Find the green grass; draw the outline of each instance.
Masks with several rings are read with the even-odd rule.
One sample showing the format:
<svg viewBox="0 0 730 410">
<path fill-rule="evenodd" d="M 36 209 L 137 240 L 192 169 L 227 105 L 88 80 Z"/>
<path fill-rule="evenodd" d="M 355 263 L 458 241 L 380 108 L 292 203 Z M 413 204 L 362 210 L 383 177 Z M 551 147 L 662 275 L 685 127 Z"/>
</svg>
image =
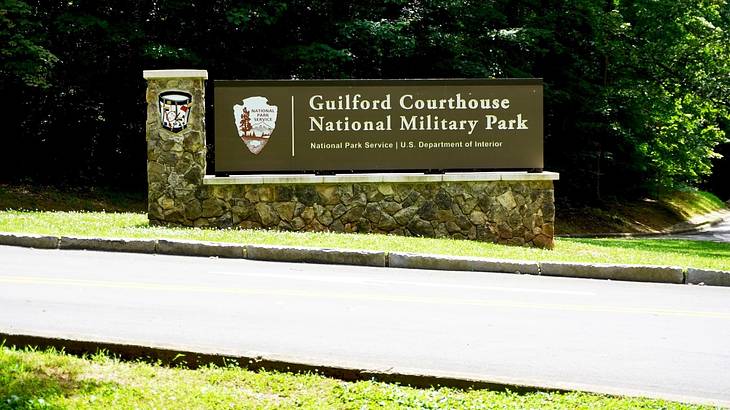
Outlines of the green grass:
<svg viewBox="0 0 730 410">
<path fill-rule="evenodd" d="M 47 186 L 22 184 L 16 185 L 0 184 L 0 209 L 63 211 L 84 211 L 141 212 L 146 210 L 146 199 L 144 193 L 121 192 L 109 189 L 92 187 L 81 188 L 77 187 L 66 187 L 62 189 Z"/>
<path fill-rule="evenodd" d="M 622 232 L 637 233 L 658 232 L 669 229 L 675 225 L 712 212 L 727 209 L 727 205 L 713 194 L 690 188 L 657 194 L 652 198 L 634 199 L 608 200 L 589 206 L 572 207 L 567 203 L 558 201 L 556 212 L 556 233 L 563 235 L 569 234 L 618 233 Z"/>
<path fill-rule="evenodd" d="M 419 389 L 371 381 L 346 382 L 312 374 L 295 374 L 264 371 L 255 372 L 231 366 L 223 367 L 209 366 L 193 370 L 180 367 L 173 368 L 139 362 L 126 362 L 101 354 L 80 358 L 52 350 L 40 351 L 0 347 L 0 409 L 269 409 L 273 408 L 338 409 L 634 409 L 697 409 L 706 407 L 649 399 L 618 397 L 575 392 L 566 393 L 544 392 L 521 393 L 443 388 Z"/>
<path fill-rule="evenodd" d="M 466 240 L 438 239 L 366 234 L 314 233 L 232 229 L 226 230 L 216 230 L 189 228 L 170 228 L 149 226 L 146 214 L 138 213 L 0 211 L 0 231 L 37 234 L 100 237 L 147 238 L 168 238 L 251 244 L 263 244 L 322 247 L 439 254 L 539 261 L 560 261 L 667 265 L 726 270 L 730 271 L 730 244 L 693 241 L 653 239 L 585 239 L 569 238 L 557 239 L 554 251 L 531 248 L 512 247 Z"/>
<path fill-rule="evenodd" d="M 713 194 L 708 192 L 690 189 L 677 191 L 668 194 L 660 195 L 660 202 L 664 204 L 682 217 L 689 219 L 693 217 L 722 209 L 728 208 L 723 201 Z"/>
</svg>

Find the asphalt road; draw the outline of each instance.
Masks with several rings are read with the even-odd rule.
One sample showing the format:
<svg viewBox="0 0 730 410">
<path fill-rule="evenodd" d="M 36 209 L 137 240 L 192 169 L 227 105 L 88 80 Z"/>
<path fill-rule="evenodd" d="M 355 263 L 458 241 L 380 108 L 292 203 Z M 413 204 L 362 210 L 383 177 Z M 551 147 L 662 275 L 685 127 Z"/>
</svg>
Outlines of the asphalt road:
<svg viewBox="0 0 730 410">
<path fill-rule="evenodd" d="M 719 242 L 730 242 L 730 217 L 719 224 L 704 229 L 698 232 L 687 234 L 673 235 L 662 237 L 666 239 L 682 239 L 695 240 Z"/>
<path fill-rule="evenodd" d="M 242 260 L 0 247 L 0 331 L 188 348 L 327 365 L 426 373 L 527 384 L 730 404 L 730 288 L 622 282 L 500 274 L 277 263 Z"/>
</svg>

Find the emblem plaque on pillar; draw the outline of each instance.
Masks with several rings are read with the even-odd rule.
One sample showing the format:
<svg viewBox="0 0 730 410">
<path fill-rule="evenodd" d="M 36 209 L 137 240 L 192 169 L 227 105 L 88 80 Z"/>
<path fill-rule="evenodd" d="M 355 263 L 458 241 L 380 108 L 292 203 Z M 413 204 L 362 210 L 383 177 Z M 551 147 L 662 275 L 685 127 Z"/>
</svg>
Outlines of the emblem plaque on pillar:
<svg viewBox="0 0 730 410">
<path fill-rule="evenodd" d="M 258 154 L 268 142 L 275 129 L 278 113 L 278 107 L 274 105 L 269 105 L 267 97 L 257 96 L 253 96 L 242 100 L 241 104 L 237 104 L 233 106 L 234 119 L 236 128 L 239 136 L 252 154 Z"/>
<path fill-rule="evenodd" d="M 162 127 L 176 133 L 181 131 L 187 127 L 189 117 L 192 104 L 192 95 L 183 91 L 166 91 L 159 94 L 159 111 Z"/>
</svg>

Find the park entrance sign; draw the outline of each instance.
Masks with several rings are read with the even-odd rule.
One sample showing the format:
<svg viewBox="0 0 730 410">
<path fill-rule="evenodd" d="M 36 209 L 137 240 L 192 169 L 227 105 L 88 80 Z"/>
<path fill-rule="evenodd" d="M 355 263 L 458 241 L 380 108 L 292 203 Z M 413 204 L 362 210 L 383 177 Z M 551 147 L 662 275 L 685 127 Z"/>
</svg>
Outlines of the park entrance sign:
<svg viewBox="0 0 730 410">
<path fill-rule="evenodd" d="M 206 115 L 206 70 L 149 70 L 142 73 L 147 81 L 147 124 L 148 216 L 151 224 L 216 228 L 271 229 L 291 231 L 321 231 L 449 238 L 544 248 L 553 248 L 555 213 L 553 183 L 560 175 L 543 170 L 542 84 L 540 80 L 452 80 L 214 81 L 213 116 Z M 215 170 L 208 168 L 208 146 L 215 144 Z M 393 261 L 381 256 L 371 264 L 386 266 Z M 214 138 L 207 138 L 208 124 L 216 131 Z M 237 256 L 240 248 L 227 255 Z M 250 247 L 243 254 L 252 256 Z"/>
<path fill-rule="evenodd" d="M 214 81 L 215 174 L 298 172 L 450 170 L 541 170 L 543 166 L 543 130 L 542 81 L 537 79 L 465 80 L 436 80 Z"/>
</svg>

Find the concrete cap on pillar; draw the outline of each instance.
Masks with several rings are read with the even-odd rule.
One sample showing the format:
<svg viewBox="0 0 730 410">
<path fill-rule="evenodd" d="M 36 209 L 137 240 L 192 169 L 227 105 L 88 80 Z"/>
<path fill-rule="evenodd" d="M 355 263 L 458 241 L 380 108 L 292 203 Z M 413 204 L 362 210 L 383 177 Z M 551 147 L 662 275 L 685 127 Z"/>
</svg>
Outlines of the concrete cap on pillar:
<svg viewBox="0 0 730 410">
<path fill-rule="evenodd" d="M 174 69 L 167 70 L 143 70 L 143 76 L 145 79 L 168 78 L 199 78 L 208 79 L 208 74 L 207 70 Z"/>
</svg>

